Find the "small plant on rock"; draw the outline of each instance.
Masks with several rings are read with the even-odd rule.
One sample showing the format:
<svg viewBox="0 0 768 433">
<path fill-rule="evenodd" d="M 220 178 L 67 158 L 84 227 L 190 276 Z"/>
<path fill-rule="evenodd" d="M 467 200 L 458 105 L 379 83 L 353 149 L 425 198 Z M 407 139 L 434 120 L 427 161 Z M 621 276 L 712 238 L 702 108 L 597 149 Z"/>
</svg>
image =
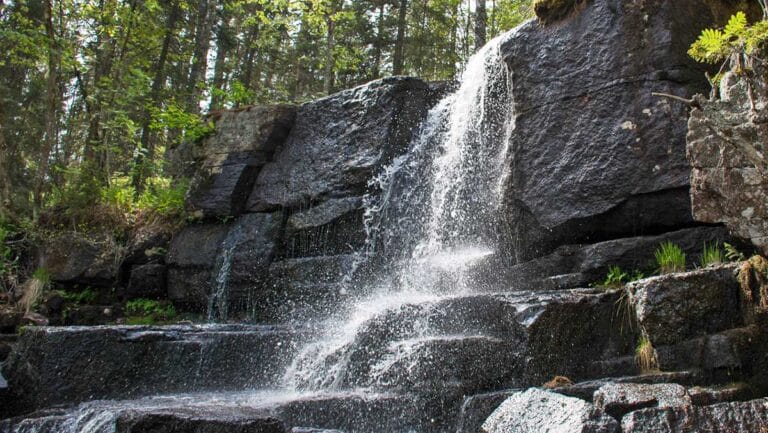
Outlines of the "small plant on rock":
<svg viewBox="0 0 768 433">
<path fill-rule="evenodd" d="M 701 260 L 701 267 L 706 267 L 714 265 L 718 265 L 724 263 L 724 256 L 723 252 L 718 243 L 714 243 L 710 244 L 705 243 L 703 248 Z"/>
<path fill-rule="evenodd" d="M 655 253 L 655 257 L 660 275 L 661 274 L 665 274 L 685 271 L 686 265 L 686 256 L 680 247 L 671 242 L 663 242 Z"/>
<path fill-rule="evenodd" d="M 658 369 L 658 362 L 655 349 L 647 336 L 644 335 L 639 338 L 635 351 L 635 361 L 641 372 L 646 373 L 654 371 Z"/>
<path fill-rule="evenodd" d="M 606 278 L 601 285 L 602 287 L 615 288 L 623 286 L 627 282 L 629 281 L 629 274 L 623 271 L 619 266 L 614 265 L 609 267 L 609 270 Z"/>
<path fill-rule="evenodd" d="M 127 324 L 136 325 L 148 325 L 160 322 L 169 322 L 175 320 L 177 316 L 176 310 L 173 305 L 166 301 L 159 301 L 147 299 L 137 299 L 126 303 Z"/>
<path fill-rule="evenodd" d="M 746 260 L 746 256 L 741 252 L 733 245 L 728 243 L 723 244 L 725 251 L 725 257 L 730 261 L 742 261 Z"/>
<path fill-rule="evenodd" d="M 22 296 L 19 302 L 19 305 L 24 312 L 28 313 L 36 307 L 45 291 L 46 291 L 50 288 L 51 280 L 50 273 L 44 268 L 38 268 L 33 274 L 31 278 L 25 282 L 22 288 Z"/>
</svg>

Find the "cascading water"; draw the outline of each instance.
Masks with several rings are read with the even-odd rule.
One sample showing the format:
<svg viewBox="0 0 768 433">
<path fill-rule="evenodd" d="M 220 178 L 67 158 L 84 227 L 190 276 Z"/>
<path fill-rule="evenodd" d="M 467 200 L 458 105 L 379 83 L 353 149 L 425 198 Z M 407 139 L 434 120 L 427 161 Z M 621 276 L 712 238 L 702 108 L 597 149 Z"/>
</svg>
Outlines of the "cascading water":
<svg viewBox="0 0 768 433">
<path fill-rule="evenodd" d="M 370 185 L 381 193 L 365 198 L 366 245 L 344 282 L 351 284 L 365 274 L 365 299 L 353 307 L 348 317 L 330 319 L 323 338 L 305 346 L 293 359 L 283 375 L 283 389 L 227 393 L 176 395 L 124 401 L 89 402 L 63 414 L 22 422 L 14 427 L 14 433 L 58 432 L 63 433 L 114 433 L 119 414 L 211 408 L 268 410 L 317 393 L 357 402 L 386 397 L 389 390 L 428 381 L 433 365 L 421 366 L 421 360 L 439 358 L 441 353 L 428 353 L 434 343 L 449 347 L 458 342 L 488 344 L 491 350 L 504 354 L 513 352 L 497 345 L 501 340 L 474 318 L 486 308 L 481 303 L 476 311 L 465 306 L 461 320 L 451 315 L 452 302 L 471 293 L 477 282 L 470 279 L 471 266 L 494 252 L 497 245 L 497 228 L 510 134 L 515 122 L 510 95 L 512 83 L 500 52 L 501 37 L 490 42 L 469 60 L 458 88 L 432 109 L 407 153 L 395 159 Z M 209 320 L 227 320 L 229 274 L 239 231 L 234 227 L 224 240 L 216 265 L 208 312 Z M 414 405 L 412 418 L 388 412 L 390 419 L 371 419 L 377 426 L 348 431 L 414 431 L 413 421 L 423 422 L 424 410 L 405 395 L 398 404 Z M 367 406 L 347 417 L 353 423 L 369 415 Z M 511 365 L 514 359 L 501 357 L 504 365 Z M 435 431 L 429 423 L 434 420 L 426 419 L 427 430 Z M 512 334 L 504 328 L 496 334 Z M 366 273 L 355 272 L 365 266 Z"/>
<path fill-rule="evenodd" d="M 337 389 L 352 385 L 376 385 L 380 379 L 361 381 L 352 377 L 357 374 L 351 364 L 360 351 L 361 329 L 372 327 L 372 319 L 396 310 L 471 292 L 474 282 L 469 281 L 468 272 L 473 263 L 493 253 L 496 246 L 499 211 L 506 172 L 509 135 L 514 127 L 514 112 L 509 97 L 512 83 L 500 52 L 504 37 L 498 37 L 490 42 L 470 59 L 462 76 L 460 86 L 432 109 L 407 154 L 395 159 L 373 183 L 382 191 L 378 198 L 368 197 L 365 217 L 367 237 L 366 248 L 355 269 L 366 259 L 375 260 L 378 274 L 368 282 L 367 299 L 357 305 L 350 316 L 328 325 L 330 337 L 307 346 L 286 371 L 284 378 L 288 387 L 302 389 Z M 408 331 L 401 333 L 416 345 L 429 333 L 427 324 L 411 318 Z M 369 375 L 385 377 L 386 365 L 378 364 L 365 369 Z M 396 363 L 397 355 L 383 357 L 382 363 Z M 410 349 L 399 346 L 397 350 L 407 353 Z"/>
<path fill-rule="evenodd" d="M 241 227 L 236 224 L 231 229 L 222 243 L 221 251 L 216 261 L 213 274 L 212 291 L 208 299 L 207 319 L 211 322 L 220 321 L 226 321 L 228 318 L 229 284 L 230 274 L 235 249 L 241 236 Z"/>
</svg>

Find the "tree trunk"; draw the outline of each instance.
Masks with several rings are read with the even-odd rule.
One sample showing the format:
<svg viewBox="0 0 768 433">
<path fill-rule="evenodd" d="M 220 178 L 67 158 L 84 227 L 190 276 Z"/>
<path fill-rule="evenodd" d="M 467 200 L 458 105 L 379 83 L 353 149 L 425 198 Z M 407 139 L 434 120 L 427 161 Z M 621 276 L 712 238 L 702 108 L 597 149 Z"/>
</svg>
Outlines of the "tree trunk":
<svg viewBox="0 0 768 433">
<path fill-rule="evenodd" d="M 372 74 L 374 78 L 379 78 L 381 75 L 381 64 L 382 50 L 384 43 L 384 22 L 386 1 L 380 0 L 379 11 L 377 23 L 377 31 L 376 40 L 374 46 L 374 62 Z"/>
<path fill-rule="evenodd" d="M 155 73 L 149 97 L 148 106 L 155 107 L 158 105 L 162 90 L 167 76 L 165 72 L 165 68 L 170 49 L 175 33 L 175 29 L 180 13 L 180 9 L 177 1 L 171 1 L 170 8 L 167 18 L 164 38 L 160 54 L 154 68 Z M 154 142 L 150 128 L 151 120 L 151 113 L 147 107 L 142 123 L 140 145 L 143 152 L 138 152 L 135 162 L 135 169 L 132 183 L 135 189 L 137 195 L 144 191 L 144 183 L 149 174 L 146 162 L 151 162 L 154 157 Z"/>
<path fill-rule="evenodd" d="M 199 103 L 201 92 L 200 83 L 205 79 L 204 75 L 207 69 L 207 62 L 208 54 L 210 50 L 211 34 L 215 14 L 211 13 L 210 8 L 209 0 L 199 0 L 195 39 L 194 45 L 193 58 L 188 79 L 187 90 L 188 94 L 187 101 L 187 108 L 188 112 L 199 113 Z"/>
<path fill-rule="evenodd" d="M 216 58 L 214 66 L 213 85 L 213 89 L 217 91 L 213 93 L 211 97 L 210 110 L 222 108 L 223 98 L 221 94 L 224 90 L 226 84 L 225 80 L 226 70 L 226 61 L 232 46 L 229 33 L 229 17 L 226 12 L 222 9 L 222 16 L 219 28 L 217 32 Z"/>
<path fill-rule="evenodd" d="M 393 62 L 393 75 L 403 75 L 404 59 L 404 49 L 406 32 L 408 0 L 400 0 L 398 15 L 397 30 Z"/>
<path fill-rule="evenodd" d="M 44 23 L 48 45 L 48 53 L 46 87 L 46 99 L 44 119 L 45 130 L 39 156 L 39 162 L 34 191 L 34 204 L 35 216 L 38 216 L 43 204 L 43 192 L 48 174 L 50 154 L 55 144 L 57 133 L 58 67 L 60 60 L 59 49 L 53 25 L 52 9 L 52 0 L 44 0 Z"/>
<path fill-rule="evenodd" d="M 11 205 L 12 201 L 11 194 L 11 183 L 10 166 L 11 150 L 5 139 L 5 131 L 3 127 L 5 120 L 3 105 L 0 103 L 0 221 L 6 221 L 11 219 Z"/>
<path fill-rule="evenodd" d="M 325 65 L 325 71 L 324 76 L 325 76 L 323 88 L 323 93 L 327 95 L 331 93 L 333 85 L 334 73 L 334 59 L 333 52 L 335 43 L 334 39 L 335 25 L 334 19 L 330 16 L 326 18 L 327 24 L 327 39 Z"/>
<path fill-rule="evenodd" d="M 481 48 L 486 44 L 486 33 L 487 21 L 486 0 L 476 0 L 476 10 L 475 33 L 475 51 L 477 51 Z"/>
</svg>

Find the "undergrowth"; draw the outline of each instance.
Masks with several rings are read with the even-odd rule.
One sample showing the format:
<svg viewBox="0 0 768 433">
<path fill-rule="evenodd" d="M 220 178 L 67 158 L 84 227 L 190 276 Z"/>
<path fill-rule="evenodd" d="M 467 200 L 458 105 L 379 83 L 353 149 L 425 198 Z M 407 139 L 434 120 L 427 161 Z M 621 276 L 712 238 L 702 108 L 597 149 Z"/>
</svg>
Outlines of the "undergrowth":
<svg viewBox="0 0 768 433">
<path fill-rule="evenodd" d="M 170 302 L 145 299 L 138 299 L 130 301 L 126 304 L 126 323 L 130 325 L 148 325 L 160 323 L 166 323 L 174 321 L 177 317 L 177 313 L 174 306 Z"/>
</svg>

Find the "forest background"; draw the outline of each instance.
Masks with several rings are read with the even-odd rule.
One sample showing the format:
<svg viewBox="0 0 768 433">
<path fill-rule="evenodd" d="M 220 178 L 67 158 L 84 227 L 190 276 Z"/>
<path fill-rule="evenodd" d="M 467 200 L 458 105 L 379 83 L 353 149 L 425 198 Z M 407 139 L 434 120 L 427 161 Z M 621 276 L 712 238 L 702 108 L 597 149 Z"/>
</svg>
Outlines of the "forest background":
<svg viewBox="0 0 768 433">
<path fill-rule="evenodd" d="M 455 79 L 470 55 L 491 38 L 532 16 L 530 0 L 0 0 L 0 232 L 23 226 L 79 229 L 94 224 L 131 224 L 148 215 L 182 218 L 185 180 L 169 176 L 168 152 L 185 140 L 195 140 L 213 131 L 207 113 L 254 104 L 300 103 L 385 76 L 414 75 L 429 80 Z"/>
</svg>

